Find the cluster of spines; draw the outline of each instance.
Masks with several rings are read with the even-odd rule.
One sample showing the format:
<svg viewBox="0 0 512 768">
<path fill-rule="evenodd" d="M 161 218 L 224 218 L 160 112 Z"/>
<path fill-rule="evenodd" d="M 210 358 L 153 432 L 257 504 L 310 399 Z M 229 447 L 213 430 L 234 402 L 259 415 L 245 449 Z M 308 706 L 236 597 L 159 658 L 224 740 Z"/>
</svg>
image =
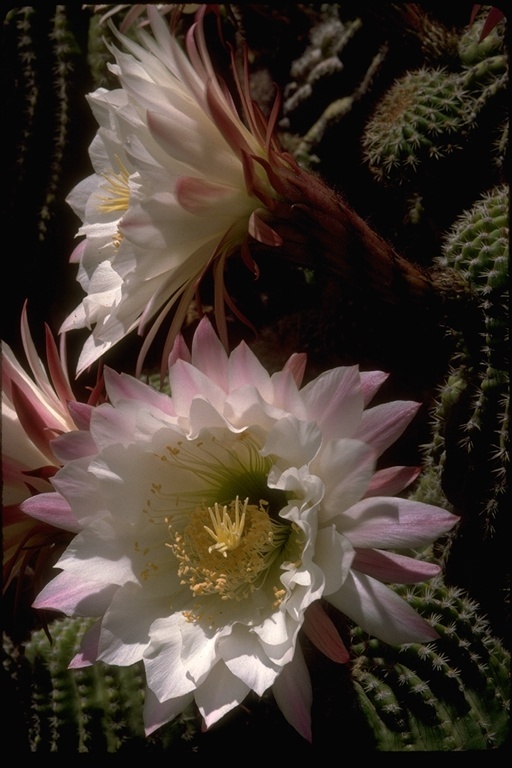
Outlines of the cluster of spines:
<svg viewBox="0 0 512 768">
<path fill-rule="evenodd" d="M 360 705 L 373 728 L 378 750 L 449 751 L 471 749 L 489 749 L 504 743 L 508 730 L 510 702 L 509 655 L 500 642 L 490 634 L 487 621 L 478 613 L 478 605 L 457 588 L 445 586 L 439 578 L 427 584 L 395 587 L 396 591 L 438 631 L 439 639 L 432 643 L 390 646 L 367 636 L 359 627 L 353 630 L 352 656 L 352 676 Z"/>
</svg>

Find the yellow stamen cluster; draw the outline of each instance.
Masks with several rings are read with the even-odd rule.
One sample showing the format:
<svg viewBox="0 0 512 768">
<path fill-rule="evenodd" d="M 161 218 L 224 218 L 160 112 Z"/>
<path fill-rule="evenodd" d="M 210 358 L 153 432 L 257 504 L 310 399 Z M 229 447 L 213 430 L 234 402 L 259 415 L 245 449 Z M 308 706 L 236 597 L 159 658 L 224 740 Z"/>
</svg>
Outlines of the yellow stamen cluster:
<svg viewBox="0 0 512 768">
<path fill-rule="evenodd" d="M 173 542 L 168 544 L 179 561 L 178 574 L 183 585 L 188 585 L 194 596 L 217 595 L 223 600 L 233 599 L 242 600 L 260 586 L 282 543 L 282 537 L 277 531 L 262 503 L 258 506 L 249 504 L 246 498 L 241 512 L 238 496 L 230 505 L 230 510 L 215 503 L 214 508 L 197 508 L 190 516 L 188 524 L 182 532 L 175 530 L 171 521 L 169 529 Z"/>
<path fill-rule="evenodd" d="M 102 187 L 107 194 L 105 197 L 97 197 L 101 201 L 98 205 L 98 210 L 103 213 L 108 213 L 118 211 L 123 213 L 128 209 L 130 197 L 129 178 L 129 172 L 124 165 L 118 156 L 115 157 L 120 169 L 118 173 L 111 172 L 110 175 L 106 173 L 102 174 L 106 182 Z"/>
</svg>

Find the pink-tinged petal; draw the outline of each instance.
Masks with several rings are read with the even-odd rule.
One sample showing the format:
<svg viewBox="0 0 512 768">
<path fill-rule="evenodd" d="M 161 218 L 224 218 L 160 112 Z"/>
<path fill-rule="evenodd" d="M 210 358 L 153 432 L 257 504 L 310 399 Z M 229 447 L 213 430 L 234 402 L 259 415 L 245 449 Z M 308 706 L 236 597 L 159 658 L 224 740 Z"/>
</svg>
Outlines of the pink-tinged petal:
<svg viewBox="0 0 512 768">
<path fill-rule="evenodd" d="M 40 520 L 53 526 L 74 533 L 80 532 L 82 527 L 71 510 L 69 503 L 59 493 L 42 493 L 25 500 L 20 506 L 22 512 L 35 519 Z"/>
<path fill-rule="evenodd" d="M 188 363 L 178 359 L 169 372 L 169 381 L 172 394 L 172 401 L 177 415 L 188 416 L 191 403 L 195 397 L 203 397 L 222 412 L 226 396 L 225 392 L 200 371 Z"/>
<path fill-rule="evenodd" d="M 84 239 L 75 247 L 71 254 L 69 258 L 69 263 L 73 264 L 76 263 L 80 263 L 82 257 L 87 245 L 87 239 Z"/>
<path fill-rule="evenodd" d="M 192 342 L 191 357 L 191 363 L 226 392 L 228 391 L 228 357 L 225 350 L 207 317 L 203 317 L 196 329 Z"/>
<path fill-rule="evenodd" d="M 71 416 L 78 430 L 85 430 L 89 429 L 91 415 L 94 406 L 85 403 L 81 403 L 74 401 L 70 401 L 68 404 L 68 408 Z"/>
<path fill-rule="evenodd" d="M 405 499 L 382 497 L 372 497 L 359 502 L 334 520 L 338 528 L 351 542 L 354 547 L 386 549 L 412 548 L 426 546 L 453 527 L 459 518 L 443 509 L 426 504 Z"/>
<path fill-rule="evenodd" d="M 360 425 L 352 436 L 371 445 L 377 453 L 380 456 L 386 449 L 396 441 L 413 419 L 420 407 L 419 403 L 407 401 L 396 401 L 379 405 L 364 411 Z"/>
<path fill-rule="evenodd" d="M 440 572 L 440 567 L 434 564 L 402 555 L 373 549 L 357 549 L 352 566 L 357 570 L 381 581 L 395 583 L 415 583 L 429 579 L 436 575 Z"/>
<path fill-rule="evenodd" d="M 307 353 L 293 353 L 283 367 L 283 372 L 290 372 L 292 375 L 297 387 L 300 387 L 303 379 L 307 362 Z"/>
<path fill-rule="evenodd" d="M 295 379 L 293 372 L 286 368 L 271 375 L 271 380 L 274 392 L 273 397 L 273 404 L 284 411 L 288 412 L 298 419 L 305 420 L 307 417 L 306 410 Z"/>
<path fill-rule="evenodd" d="M 52 334 L 48 326 L 45 324 L 46 344 L 46 357 L 51 380 L 54 390 L 66 411 L 66 402 L 75 400 L 68 377 Z"/>
<path fill-rule="evenodd" d="M 281 673 L 274 683 L 272 690 L 274 697 L 279 708 L 286 719 L 302 737 L 312 742 L 311 721 L 312 688 L 309 674 L 300 646 L 297 644 L 293 660 L 283 667 Z"/>
<path fill-rule="evenodd" d="M 81 641 L 80 650 L 73 658 L 69 665 L 69 669 L 76 669 L 90 666 L 98 660 L 98 648 L 101 631 L 101 621 L 97 621 L 84 635 Z"/>
<path fill-rule="evenodd" d="M 432 627 L 403 600 L 394 592 L 379 581 L 356 571 L 352 570 L 338 592 L 326 598 L 331 604 L 354 621 L 366 632 L 392 645 L 416 642 L 425 642 L 437 639 L 438 635 Z"/>
<path fill-rule="evenodd" d="M 376 457 L 374 450 L 364 443 L 346 438 L 338 440 L 329 440 L 311 464 L 310 470 L 321 478 L 326 488 L 321 509 L 321 521 L 324 523 L 343 512 L 361 499 L 367 489 L 374 472 Z"/>
<path fill-rule="evenodd" d="M 212 215 L 212 206 L 219 202 L 224 202 L 226 198 L 233 196 L 233 190 L 223 185 L 203 179 L 191 177 L 180 177 L 176 182 L 174 190 L 178 201 L 182 208 L 188 212 L 197 216 Z"/>
<path fill-rule="evenodd" d="M 122 373 L 120 374 L 106 367 L 104 372 L 106 389 L 111 403 L 115 406 L 121 401 L 126 399 L 145 402 L 149 406 L 154 407 L 166 414 L 170 416 L 175 416 L 171 398 L 127 374 Z"/>
<path fill-rule="evenodd" d="M 380 371 L 360 372 L 361 382 L 361 386 L 363 394 L 365 408 L 373 398 L 378 390 L 387 379 L 390 374 Z"/>
<path fill-rule="evenodd" d="M 307 410 L 308 418 L 319 425 L 325 440 L 332 438 L 352 437 L 361 420 L 363 403 L 358 366 L 354 366 L 346 368 L 338 368 L 325 372 L 301 390 L 301 394 Z"/>
<path fill-rule="evenodd" d="M 80 431 L 76 431 L 67 433 L 51 441 L 51 445 L 53 452 L 57 460 L 62 463 L 76 459 L 94 455 L 97 451 L 97 446 L 89 431 Z"/>
<path fill-rule="evenodd" d="M 44 587 L 33 603 L 33 608 L 59 611 L 69 616 L 78 615 L 100 616 L 104 613 L 111 601 L 113 596 L 119 587 L 114 584 L 107 585 L 100 583 L 85 580 L 78 580 L 75 573 L 64 572 L 60 573 Z"/>
<path fill-rule="evenodd" d="M 55 458 L 49 445 L 49 441 L 54 438 L 55 434 L 52 429 L 62 429 L 62 424 L 57 423 L 52 417 L 48 410 L 42 402 L 28 397 L 22 389 L 14 382 L 12 382 L 12 401 L 20 423 L 24 431 L 29 439 L 51 463 L 55 463 Z"/>
<path fill-rule="evenodd" d="M 366 492 L 365 497 L 378 496 L 392 496 L 399 493 L 415 481 L 421 472 L 421 467 L 396 466 L 377 471 L 373 476 Z"/>
<path fill-rule="evenodd" d="M 151 690 L 152 689 L 146 688 L 145 699 L 143 715 L 146 737 L 165 724 L 171 721 L 183 711 L 192 702 L 194 697 L 192 693 L 160 702 Z"/>
<path fill-rule="evenodd" d="M 182 335 L 178 334 L 174 341 L 172 349 L 169 355 L 168 365 L 169 369 L 174 365 L 177 360 L 182 360 L 188 363 L 191 363 L 191 355 L 188 347 Z"/>
<path fill-rule="evenodd" d="M 274 247 L 278 247 L 282 245 L 283 241 L 280 235 L 263 220 L 261 216 L 262 210 L 254 210 L 250 217 L 248 224 L 248 231 L 251 236 L 258 241 L 268 246 Z"/>
<path fill-rule="evenodd" d="M 215 723 L 231 710 L 242 702 L 250 691 L 249 687 L 241 680 L 230 672 L 223 661 L 219 661 L 212 669 L 203 683 L 198 688 L 195 694 L 195 699 L 199 710 L 204 719 L 207 728 Z"/>
<path fill-rule="evenodd" d="M 271 402 L 273 393 L 269 374 L 249 348 L 245 342 L 241 342 L 233 351 L 230 356 L 228 362 L 229 380 L 229 392 L 248 384 L 252 386 L 259 391 L 263 399 Z"/>
<path fill-rule="evenodd" d="M 314 601 L 307 609 L 304 615 L 304 622 L 302 628 L 305 633 L 317 648 L 329 658 L 338 663 L 346 663 L 349 659 L 349 654 L 335 626 L 321 605 L 320 601 Z"/>
</svg>

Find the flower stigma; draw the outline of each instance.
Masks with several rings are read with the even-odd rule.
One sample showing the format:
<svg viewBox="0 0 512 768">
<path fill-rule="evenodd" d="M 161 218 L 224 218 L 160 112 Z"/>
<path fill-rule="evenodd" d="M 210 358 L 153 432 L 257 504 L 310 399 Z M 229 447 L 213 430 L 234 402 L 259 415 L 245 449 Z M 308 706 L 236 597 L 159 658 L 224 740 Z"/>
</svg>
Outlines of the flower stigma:
<svg viewBox="0 0 512 768">
<path fill-rule="evenodd" d="M 209 506 L 208 510 L 212 521 L 213 530 L 205 525 L 205 530 L 211 535 L 216 544 L 210 546 L 208 551 L 218 550 L 227 558 L 227 551 L 236 549 L 239 545 L 243 533 L 248 501 L 248 496 L 245 500 L 241 518 L 239 512 L 239 499 L 237 495 L 235 502 L 235 520 L 233 524 L 227 510 L 227 505 L 224 505 L 221 518 L 218 502 L 214 504 L 215 512 Z"/>
</svg>

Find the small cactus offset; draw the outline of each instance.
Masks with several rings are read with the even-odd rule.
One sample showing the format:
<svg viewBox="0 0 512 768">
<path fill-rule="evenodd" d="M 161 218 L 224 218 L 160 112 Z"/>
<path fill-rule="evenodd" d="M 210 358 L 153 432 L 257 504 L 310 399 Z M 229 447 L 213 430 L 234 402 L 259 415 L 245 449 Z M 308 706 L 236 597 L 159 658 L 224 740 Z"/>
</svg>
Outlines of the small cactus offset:
<svg viewBox="0 0 512 768">
<path fill-rule="evenodd" d="M 510 701 L 509 654 L 497 639 L 491 636 L 487 622 L 478 614 L 478 605 L 457 588 L 445 586 L 439 578 L 427 584 L 397 587 L 396 591 L 410 603 L 438 632 L 440 639 L 427 645 L 412 644 L 396 647 L 389 646 L 365 635 L 360 628 L 353 629 L 352 660 L 352 676 L 359 703 L 374 732 L 376 749 L 384 751 L 447 751 L 496 748 L 502 745 L 508 733 Z"/>
<path fill-rule="evenodd" d="M 381 100 L 366 127 L 363 139 L 365 156 L 371 171 L 378 180 L 388 183 L 399 183 L 410 176 L 426 161 L 439 158 L 461 148 L 465 136 L 471 130 L 471 101 L 459 75 L 442 69 L 421 68 L 407 73 L 394 84 Z"/>
<path fill-rule="evenodd" d="M 159 731 L 158 738 L 145 738 L 142 717 L 144 698 L 144 673 L 141 665 L 122 667 L 99 664 L 77 669 L 68 669 L 69 663 L 78 650 L 81 638 L 91 621 L 79 618 L 54 621 L 49 628 L 50 640 L 44 630 L 35 631 L 21 652 L 15 653 L 8 640 L 5 647 L 7 671 L 13 679 L 18 699 L 25 710 L 30 750 L 34 752 L 87 753 L 111 753 L 129 749 L 161 752 L 174 740 L 191 739 L 196 729 L 194 716 L 184 716 Z"/>
<path fill-rule="evenodd" d="M 362 144 L 366 161 L 376 180 L 389 186 L 410 182 L 418 183 L 416 176 L 420 171 L 427 174 L 431 163 L 456 151 L 462 151 L 481 123 L 485 123 L 484 108 L 495 103 L 495 97 L 504 97 L 508 78 L 507 59 L 504 44 L 503 24 L 499 25 L 483 41 L 479 41 L 484 19 L 464 29 L 460 36 L 455 57 L 447 57 L 446 64 L 440 67 L 430 60 L 421 68 L 408 71 L 394 82 L 378 103 L 364 130 Z M 495 111 L 497 116 L 505 119 L 506 107 L 498 101 Z M 497 127 L 492 142 L 500 144 Z"/>
</svg>

